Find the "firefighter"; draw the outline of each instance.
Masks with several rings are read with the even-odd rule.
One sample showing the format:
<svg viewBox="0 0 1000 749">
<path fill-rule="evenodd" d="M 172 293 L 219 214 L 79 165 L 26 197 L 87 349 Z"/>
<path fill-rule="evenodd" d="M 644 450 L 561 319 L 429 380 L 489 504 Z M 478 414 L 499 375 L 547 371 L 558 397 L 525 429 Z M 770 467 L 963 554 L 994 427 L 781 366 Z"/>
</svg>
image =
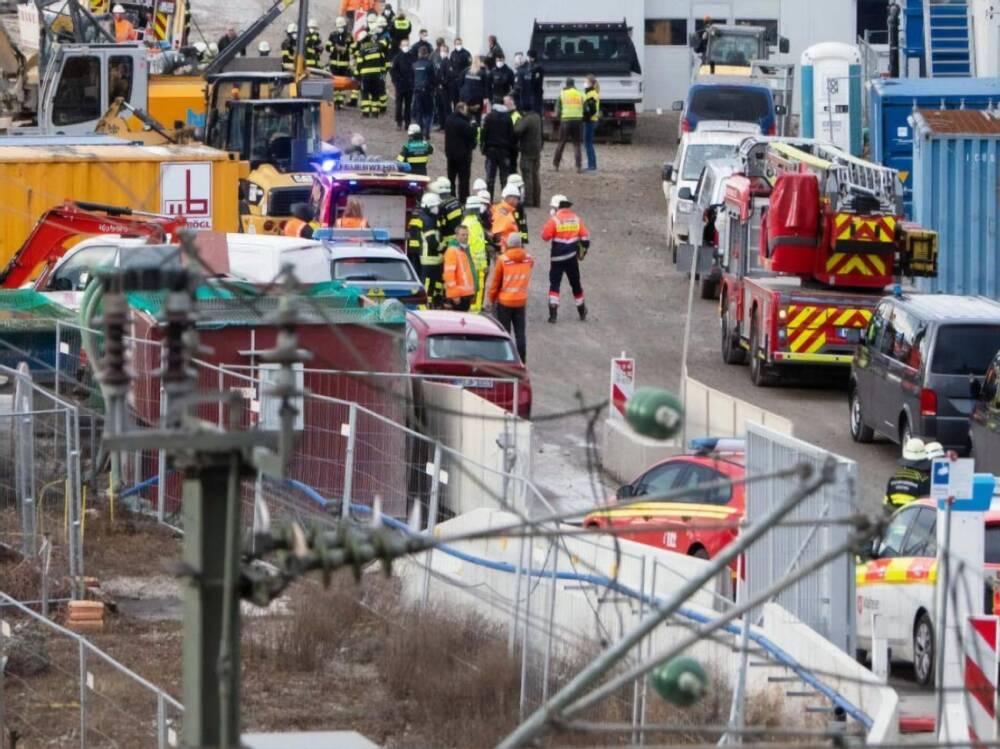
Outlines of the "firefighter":
<svg viewBox="0 0 1000 749">
<path fill-rule="evenodd" d="M 530 282 L 534 261 L 521 245 L 519 235 L 511 235 L 508 248 L 498 259 L 495 265 L 489 286 L 488 301 L 495 306 L 495 315 L 498 321 L 508 332 L 513 334 L 522 363 L 526 363 L 526 307 Z"/>
<path fill-rule="evenodd" d="M 269 57 L 271 52 L 271 46 L 265 39 L 259 43 L 258 48 L 258 52 L 260 57 Z"/>
<path fill-rule="evenodd" d="M 385 66 L 385 57 L 382 45 L 376 37 L 365 31 L 361 31 L 355 46 L 355 65 L 361 81 L 361 106 L 362 116 L 366 118 L 377 118 L 380 113 L 380 81 L 384 86 L 383 78 Z"/>
<path fill-rule="evenodd" d="M 390 57 L 390 45 L 391 41 L 388 33 L 386 29 L 387 23 L 385 16 L 379 15 L 375 21 L 375 35 L 381 45 L 383 57 L 383 70 L 378 82 L 378 109 L 380 114 L 386 113 L 388 109 L 388 96 L 386 82 L 386 77 L 391 66 Z"/>
<path fill-rule="evenodd" d="M 296 23 L 290 23 L 286 28 L 286 35 L 281 45 L 282 62 L 284 67 L 289 68 L 293 68 L 297 51 L 297 40 L 298 28 Z"/>
<path fill-rule="evenodd" d="M 319 30 L 318 22 L 311 17 L 308 21 L 308 27 L 305 39 L 304 52 L 305 67 L 317 69 L 321 67 L 322 59 L 323 44 Z"/>
<path fill-rule="evenodd" d="M 328 67 L 331 74 L 337 76 L 350 76 L 350 50 L 352 42 L 352 37 L 348 31 L 346 18 L 342 16 L 335 20 L 335 29 L 329 36 L 326 48 L 329 55 Z M 334 96 L 335 109 L 342 109 L 345 100 L 344 91 L 335 89 Z"/>
<path fill-rule="evenodd" d="M 434 150 L 432 144 L 423 138 L 420 126 L 414 123 L 408 127 L 408 139 L 397 158 L 397 162 L 409 164 L 411 173 L 426 176 L 428 161 Z"/>
<path fill-rule="evenodd" d="M 478 277 L 475 271 L 469 243 L 469 229 L 461 224 L 456 230 L 455 237 L 448 243 L 444 253 L 442 274 L 445 290 L 445 306 L 456 311 L 468 311 L 478 295 Z"/>
<path fill-rule="evenodd" d="M 883 507 L 888 515 L 901 507 L 930 494 L 930 462 L 927 457 L 927 448 L 920 438 L 909 438 L 903 446 L 898 468 L 888 481 Z"/>
<path fill-rule="evenodd" d="M 572 202 L 564 195 L 553 195 L 550 204 L 550 217 L 542 229 L 541 236 L 542 241 L 551 241 L 549 305 L 549 315 L 548 322 L 556 324 L 558 311 L 562 278 L 565 273 L 569 281 L 580 319 L 585 322 L 588 312 L 581 283 L 579 263 L 583 260 L 590 246 L 589 232 L 581 218 L 571 210 Z"/>
<path fill-rule="evenodd" d="M 457 227 L 461 224 L 462 218 L 463 206 L 451 192 L 452 188 L 451 184 L 447 177 L 441 176 L 431 185 L 430 190 L 438 195 L 441 201 L 439 216 L 439 225 L 442 243 L 446 245 L 454 238 Z"/>
<path fill-rule="evenodd" d="M 439 226 L 439 214 L 441 206 L 441 199 L 436 193 L 430 192 L 424 194 L 421 200 L 421 210 L 415 215 L 414 220 L 419 220 L 419 226 L 414 228 L 419 230 L 419 261 L 420 275 L 426 290 L 429 308 L 436 309 L 441 307 L 443 292 L 442 264 L 443 264 L 441 236 Z"/>
<path fill-rule="evenodd" d="M 291 206 L 292 218 L 287 221 L 283 230 L 283 235 L 287 237 L 311 238 L 315 229 L 320 227 L 314 220 L 315 219 L 308 203 L 296 203 Z"/>
<path fill-rule="evenodd" d="M 515 212 L 515 218 L 522 240 L 522 245 L 527 245 L 530 239 L 524 203 L 525 183 L 522 177 L 518 173 L 513 173 L 508 177 L 507 184 L 515 187 L 519 193 L 519 200 Z"/>
<path fill-rule="evenodd" d="M 486 232 L 482 220 L 482 202 L 478 196 L 471 195 L 466 199 L 464 215 L 460 224 L 469 231 L 469 243 L 474 271 L 477 276 L 477 293 L 469 311 L 478 312 L 482 310 L 486 278 L 489 270 L 489 256 L 487 250 Z"/>
</svg>

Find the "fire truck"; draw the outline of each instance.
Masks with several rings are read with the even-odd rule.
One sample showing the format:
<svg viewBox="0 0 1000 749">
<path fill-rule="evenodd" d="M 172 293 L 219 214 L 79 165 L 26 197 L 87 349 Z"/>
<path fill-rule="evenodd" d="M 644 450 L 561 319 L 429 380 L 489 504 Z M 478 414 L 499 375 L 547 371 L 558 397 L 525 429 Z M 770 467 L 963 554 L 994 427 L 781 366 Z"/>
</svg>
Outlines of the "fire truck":
<svg viewBox="0 0 1000 749">
<path fill-rule="evenodd" d="M 720 262 L 724 271 L 720 292 L 721 352 L 724 363 L 741 365 L 749 359 L 752 382 L 759 387 L 773 384 L 792 369 L 808 366 L 849 366 L 856 346 L 886 288 L 906 278 L 935 276 L 937 268 L 937 234 L 902 220 L 899 174 L 894 170 L 853 157 L 831 145 L 809 140 L 785 141 L 772 138 L 749 138 L 739 147 L 743 170 L 727 179 L 720 235 Z"/>
</svg>

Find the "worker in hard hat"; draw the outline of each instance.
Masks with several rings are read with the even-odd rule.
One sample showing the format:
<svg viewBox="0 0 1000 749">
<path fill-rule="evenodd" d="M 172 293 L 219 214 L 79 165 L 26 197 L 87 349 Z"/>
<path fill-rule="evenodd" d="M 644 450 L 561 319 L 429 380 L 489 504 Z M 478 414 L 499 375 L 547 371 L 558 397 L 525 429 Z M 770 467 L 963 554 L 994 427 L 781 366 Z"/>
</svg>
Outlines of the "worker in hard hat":
<svg viewBox="0 0 1000 749">
<path fill-rule="evenodd" d="M 382 15 L 378 15 L 374 24 L 375 30 L 375 34 L 381 46 L 383 55 L 383 70 L 378 83 L 378 109 L 381 114 L 387 113 L 388 108 L 388 95 L 386 83 L 386 77 L 391 66 L 390 52 L 391 46 L 391 38 L 387 29 L 387 19 Z"/>
<path fill-rule="evenodd" d="M 259 43 L 258 48 L 258 52 L 260 57 L 269 57 L 271 52 L 271 46 L 265 39 Z"/>
<path fill-rule="evenodd" d="M 458 200 L 452 192 L 452 186 L 450 180 L 445 176 L 441 176 L 430 185 L 430 191 L 435 193 L 439 196 L 441 203 L 439 214 L 439 225 L 441 241 L 445 245 L 454 238 L 457 227 L 461 224 L 463 209 L 462 203 Z"/>
<path fill-rule="evenodd" d="M 341 16 L 335 20 L 335 29 L 329 36 L 326 47 L 329 57 L 328 69 L 333 76 L 350 76 L 350 50 L 353 40 L 347 29 L 347 22 L 345 17 Z M 344 90 L 334 90 L 334 108 L 341 109 L 345 101 Z"/>
<path fill-rule="evenodd" d="M 318 22 L 313 18 L 309 18 L 308 23 L 304 46 L 304 59 L 306 67 L 316 69 L 320 69 L 322 62 L 323 43 L 320 35 Z"/>
<path fill-rule="evenodd" d="M 517 187 L 507 184 L 502 191 L 502 200 L 493 206 L 491 232 L 494 236 L 501 252 L 505 252 L 507 248 L 507 240 L 513 234 L 520 234 L 517 224 L 516 213 L 521 194 Z"/>
<path fill-rule="evenodd" d="M 481 219 L 482 203 L 479 197 L 471 194 L 466 200 L 461 225 L 469 231 L 469 244 L 474 270 L 477 276 L 477 294 L 470 307 L 470 311 L 477 312 L 483 309 L 484 293 L 489 266 L 486 233 Z"/>
<path fill-rule="evenodd" d="M 439 227 L 439 214 L 442 200 L 436 193 L 428 192 L 422 196 L 420 209 L 410 221 L 411 237 L 415 234 L 418 238 L 420 276 L 424 283 L 428 299 L 428 307 L 434 309 L 442 307 L 444 289 L 443 284 L 443 251 Z"/>
<path fill-rule="evenodd" d="M 353 55 L 355 60 L 356 69 L 361 81 L 361 107 L 362 117 L 378 118 L 381 113 L 381 90 L 384 85 L 384 77 L 387 51 L 377 37 L 363 30 L 358 37 L 354 47 Z"/>
<path fill-rule="evenodd" d="M 904 442 L 898 468 L 889 479 L 883 503 L 883 507 L 887 514 L 930 494 L 930 476 L 931 462 L 928 458 L 927 447 L 922 439 L 911 437 Z M 943 454 L 943 448 L 939 451 Z"/>
<path fill-rule="evenodd" d="M 429 159 L 434 151 L 432 144 L 424 138 L 420 126 L 414 123 L 409 126 L 407 131 L 408 139 L 404 144 L 397 158 L 397 162 L 409 165 L 409 171 L 413 174 L 426 176 Z"/>
<path fill-rule="evenodd" d="M 583 221 L 571 208 L 573 204 L 565 195 L 557 194 L 552 197 L 550 203 L 550 217 L 544 226 L 540 236 L 543 241 L 551 241 L 549 305 L 549 323 L 556 323 L 559 304 L 562 276 L 567 275 L 581 322 L 586 320 L 588 312 L 585 302 L 579 264 L 585 257 L 590 245 L 589 233 Z"/>
<path fill-rule="evenodd" d="M 296 23 L 289 23 L 286 28 L 286 35 L 281 45 L 282 59 L 282 63 L 284 67 L 290 69 L 294 67 L 296 52 L 297 54 L 297 42 L 298 28 Z"/>
<path fill-rule="evenodd" d="M 138 35 L 134 26 L 130 20 L 125 16 L 126 10 L 121 4 L 117 4 L 112 8 L 115 39 L 117 43 L 124 43 L 138 40 Z"/>
</svg>

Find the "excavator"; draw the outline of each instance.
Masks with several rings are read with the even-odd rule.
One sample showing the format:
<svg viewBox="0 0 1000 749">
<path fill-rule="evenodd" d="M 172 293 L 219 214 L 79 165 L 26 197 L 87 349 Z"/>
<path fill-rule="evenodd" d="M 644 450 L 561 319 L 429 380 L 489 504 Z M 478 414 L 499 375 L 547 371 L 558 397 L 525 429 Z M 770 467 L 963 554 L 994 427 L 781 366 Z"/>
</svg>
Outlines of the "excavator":
<svg viewBox="0 0 1000 749">
<path fill-rule="evenodd" d="M 38 274 L 34 283 L 36 289 L 47 289 L 47 281 L 60 258 L 78 242 L 87 236 L 110 235 L 132 238 L 145 238 L 148 244 L 168 244 L 187 223 L 182 217 L 136 211 L 129 208 L 96 203 L 68 201 L 44 213 L 31 233 L 0 274 L 0 289 L 18 289 Z"/>
</svg>

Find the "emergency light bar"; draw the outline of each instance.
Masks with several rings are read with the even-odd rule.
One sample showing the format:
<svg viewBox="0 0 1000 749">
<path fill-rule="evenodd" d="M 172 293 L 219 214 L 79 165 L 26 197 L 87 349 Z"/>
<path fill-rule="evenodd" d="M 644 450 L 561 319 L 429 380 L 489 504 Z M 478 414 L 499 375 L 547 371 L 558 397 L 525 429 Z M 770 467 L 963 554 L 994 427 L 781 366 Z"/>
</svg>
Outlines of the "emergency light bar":
<svg viewBox="0 0 1000 749">
<path fill-rule="evenodd" d="M 327 227 L 314 230 L 312 238 L 321 241 L 362 241 L 366 240 L 383 243 L 388 243 L 390 239 L 389 230 L 381 228 L 361 229 L 351 229 L 331 228 Z"/>
<path fill-rule="evenodd" d="M 311 158 L 312 163 L 316 165 L 320 171 L 326 174 L 331 174 L 337 172 L 374 173 L 403 172 L 408 174 L 411 170 L 410 165 L 405 163 L 376 158 L 366 159 L 343 159 L 337 154 L 320 154 Z"/>
<path fill-rule="evenodd" d="M 689 440 L 688 446 L 690 450 L 700 455 L 705 455 L 713 453 L 743 453 L 746 449 L 746 443 L 744 439 L 736 438 L 729 438 L 708 437 Z"/>
</svg>

